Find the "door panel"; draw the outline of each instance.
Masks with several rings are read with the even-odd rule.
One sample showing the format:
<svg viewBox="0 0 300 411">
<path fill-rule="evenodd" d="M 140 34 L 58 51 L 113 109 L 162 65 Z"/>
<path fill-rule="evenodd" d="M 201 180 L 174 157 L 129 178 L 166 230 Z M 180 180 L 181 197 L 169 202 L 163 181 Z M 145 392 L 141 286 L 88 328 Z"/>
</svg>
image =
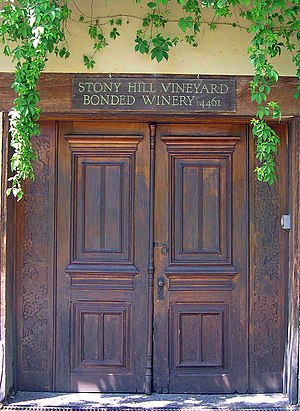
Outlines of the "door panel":
<svg viewBox="0 0 300 411">
<path fill-rule="evenodd" d="M 99 157 L 87 156 L 76 156 L 74 172 L 77 178 L 74 184 L 74 193 L 76 193 L 73 212 L 74 226 L 74 262 L 104 263 L 108 261 L 117 262 L 124 262 L 132 260 L 132 211 L 133 195 L 132 188 L 133 184 L 132 177 L 132 158 L 124 155 L 111 154 L 111 157 L 103 156 Z"/>
<path fill-rule="evenodd" d="M 210 158 L 200 157 L 189 159 L 174 153 L 171 160 L 172 185 L 171 190 L 173 196 L 172 201 L 175 207 L 171 209 L 172 230 L 172 243 L 174 243 L 174 254 L 172 258 L 172 262 L 191 264 L 198 264 L 228 261 L 228 244 L 226 240 L 231 237 L 227 226 L 229 208 L 226 202 L 227 195 L 226 188 L 230 191 L 230 187 L 226 185 L 226 177 L 228 173 L 228 158 Z"/>
<path fill-rule="evenodd" d="M 157 144 L 156 193 L 156 244 L 168 243 L 169 251 L 167 255 L 157 246 L 155 252 L 155 276 L 165 278 L 164 298 L 155 300 L 154 377 L 156 390 L 160 392 L 246 392 L 248 386 L 247 367 L 247 316 L 247 188 L 246 133 L 244 127 L 231 127 L 231 130 L 216 126 L 214 130 L 204 125 L 172 125 L 160 127 Z M 170 331 L 167 342 L 166 330 Z M 235 210 L 233 222 L 232 209 Z"/>
<path fill-rule="evenodd" d="M 129 197 L 132 192 L 132 182 L 130 178 L 132 174 L 132 161 L 125 157 L 121 158 L 105 157 L 99 158 L 90 156 L 86 157 L 76 157 L 76 167 L 75 172 L 77 176 L 75 189 L 76 199 L 73 212 L 76 219 L 74 223 L 74 238 L 76 242 L 74 246 L 75 254 L 73 258 L 77 261 L 104 262 L 109 260 L 114 261 L 127 261 L 132 257 L 130 247 L 132 243 L 132 198 Z"/>
<path fill-rule="evenodd" d="M 170 325 L 170 338 L 172 346 L 171 355 L 173 362 L 171 370 L 175 374 L 180 371 L 193 372 L 194 367 L 224 367 L 224 362 L 223 347 L 228 341 L 228 336 L 224 336 L 224 331 L 228 329 L 228 306 L 222 304 L 218 305 L 209 302 L 205 304 L 193 303 L 175 303 L 171 304 L 170 318 L 172 322 Z"/>
<path fill-rule="evenodd" d="M 60 229 L 59 248 L 57 347 L 57 389 L 71 391 L 143 392 L 144 388 L 146 356 L 146 342 L 147 332 L 144 326 L 147 321 L 147 311 L 143 310 L 143 303 L 147 298 L 147 255 L 148 245 L 144 235 L 148 230 L 148 193 L 146 189 L 149 171 L 147 155 L 148 145 L 143 150 L 144 126 L 124 126 L 111 123 L 89 124 L 89 130 L 80 124 L 66 124 L 61 130 L 59 162 L 60 169 L 58 221 Z"/>
</svg>

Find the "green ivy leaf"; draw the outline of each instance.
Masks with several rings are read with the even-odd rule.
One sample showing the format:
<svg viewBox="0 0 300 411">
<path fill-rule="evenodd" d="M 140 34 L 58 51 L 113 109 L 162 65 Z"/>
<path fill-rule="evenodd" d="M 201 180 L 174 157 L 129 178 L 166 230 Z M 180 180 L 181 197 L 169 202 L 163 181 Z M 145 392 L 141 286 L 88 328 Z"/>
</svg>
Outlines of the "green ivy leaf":
<svg viewBox="0 0 300 411">
<path fill-rule="evenodd" d="M 88 32 L 91 39 L 95 39 L 97 38 L 98 30 L 96 25 L 90 25 L 89 28 L 89 32 Z"/>
<path fill-rule="evenodd" d="M 142 40 L 144 39 L 138 37 L 138 38 L 135 39 L 135 41 L 137 44 L 135 46 L 135 50 L 136 52 L 140 52 L 142 54 L 148 54 L 149 52 L 149 44 L 146 40 Z"/>
<path fill-rule="evenodd" d="M 187 16 L 186 18 L 182 17 L 179 20 L 178 25 L 180 29 L 184 32 L 186 32 L 187 29 L 192 29 L 193 27 L 193 20 L 191 16 Z"/>
<path fill-rule="evenodd" d="M 89 69 L 90 69 L 94 68 L 96 61 L 91 58 L 90 58 L 86 55 L 83 56 L 84 65 Z"/>
<path fill-rule="evenodd" d="M 158 6 L 158 4 L 154 2 L 148 2 L 147 5 L 149 8 L 154 9 Z"/>
<path fill-rule="evenodd" d="M 117 29 L 118 28 L 113 28 L 113 29 L 110 33 L 110 38 L 114 39 L 115 40 L 119 35 L 120 37 L 120 34 Z"/>
</svg>

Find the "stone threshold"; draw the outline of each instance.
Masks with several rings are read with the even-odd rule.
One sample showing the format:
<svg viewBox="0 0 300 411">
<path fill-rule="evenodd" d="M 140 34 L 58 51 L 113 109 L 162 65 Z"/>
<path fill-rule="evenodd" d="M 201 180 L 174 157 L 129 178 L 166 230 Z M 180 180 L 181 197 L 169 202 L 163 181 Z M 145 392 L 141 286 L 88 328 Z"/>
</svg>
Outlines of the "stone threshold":
<svg viewBox="0 0 300 411">
<path fill-rule="evenodd" d="M 56 411 L 60 410 L 67 411 L 115 411 L 119 410 L 136 411 L 170 411 L 174 410 L 213 411 L 217 410 L 226 411 L 253 411 L 257 410 L 272 411 L 290 411 L 295 410 L 300 411 L 300 407 L 290 405 L 286 396 L 282 394 L 230 394 L 226 395 L 222 394 L 214 395 L 178 394 L 153 394 L 149 395 L 141 394 L 112 394 L 90 393 L 62 393 L 30 392 L 18 392 L 5 403 L 2 404 L 2 411 Z"/>
</svg>

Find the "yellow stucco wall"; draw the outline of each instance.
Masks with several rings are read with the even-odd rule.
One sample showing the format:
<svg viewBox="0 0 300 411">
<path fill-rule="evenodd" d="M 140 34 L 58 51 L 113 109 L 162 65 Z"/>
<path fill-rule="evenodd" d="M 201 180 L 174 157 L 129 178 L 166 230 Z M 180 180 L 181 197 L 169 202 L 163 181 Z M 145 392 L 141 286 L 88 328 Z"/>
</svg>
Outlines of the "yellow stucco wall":
<svg viewBox="0 0 300 411">
<path fill-rule="evenodd" d="M 210 31 L 207 25 L 203 25 L 204 33 L 199 34 L 199 48 L 194 48 L 186 44 L 182 43 L 172 50 L 170 54 L 170 60 L 159 63 L 150 60 L 149 56 L 134 52 L 134 39 L 135 33 L 140 24 L 140 20 L 132 17 L 124 18 L 122 27 L 120 29 L 121 36 L 115 41 L 109 40 L 109 46 L 97 55 L 95 68 L 91 71 L 85 68 L 82 61 L 82 55 L 92 53 L 92 42 L 86 33 L 87 25 L 78 23 L 79 11 L 71 0 L 73 10 L 72 19 L 68 24 L 68 31 L 71 33 L 67 35 L 68 46 L 71 52 L 70 59 L 64 60 L 51 56 L 47 65 L 47 72 L 75 72 L 116 73 L 163 73 L 170 74 L 174 73 L 191 74 L 211 74 L 252 75 L 252 68 L 248 61 L 248 56 L 246 51 L 250 44 L 251 37 L 245 29 L 233 28 L 229 26 L 219 25 L 217 31 Z M 114 15 L 119 14 L 141 16 L 146 15 L 146 7 L 134 5 L 134 0 L 95 0 L 94 5 L 94 15 Z M 288 53 L 284 53 L 276 62 L 276 67 L 282 75 L 295 75 L 295 68 Z M 8 57 L 0 56 L 0 72 L 13 72 L 13 65 Z M 86 14 L 90 13 L 91 0 L 76 0 L 77 6 Z M 176 32 L 176 23 L 171 23 L 170 32 Z M 174 14 L 171 18 L 176 18 L 177 11 L 173 10 Z"/>
</svg>

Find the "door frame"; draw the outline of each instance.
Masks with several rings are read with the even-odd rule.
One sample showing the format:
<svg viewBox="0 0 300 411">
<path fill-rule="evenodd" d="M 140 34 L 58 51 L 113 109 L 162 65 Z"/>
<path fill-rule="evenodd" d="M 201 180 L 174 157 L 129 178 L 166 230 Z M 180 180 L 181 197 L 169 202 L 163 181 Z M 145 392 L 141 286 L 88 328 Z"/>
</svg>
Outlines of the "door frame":
<svg viewBox="0 0 300 411">
<path fill-rule="evenodd" d="M 287 304 L 288 302 L 287 328 L 286 359 L 285 364 L 286 368 L 284 372 L 286 393 L 287 393 L 291 404 L 300 404 L 299 371 L 299 313 L 300 303 L 299 299 L 300 285 L 299 279 L 300 271 L 300 177 L 300 117 L 295 117 L 289 121 L 289 160 L 288 164 L 289 168 L 287 175 L 289 187 L 289 204 L 291 219 L 291 227 L 289 239 L 288 284 Z"/>
<path fill-rule="evenodd" d="M 285 373 L 284 391 L 288 396 L 292 405 L 298 403 L 299 347 L 298 322 L 299 304 L 300 239 L 300 175 L 299 171 L 300 161 L 300 117 L 296 117 L 288 121 L 290 142 L 289 147 L 289 168 L 287 176 L 291 188 L 289 197 L 291 220 L 291 230 L 289 238 L 289 282 L 287 299 L 288 303 L 288 312 L 287 319 L 288 324 L 285 357 Z M 1 339 L 5 346 L 5 360 L 2 365 L 2 375 L 10 376 L 14 371 L 14 366 L 12 362 L 12 354 L 9 350 L 10 342 L 13 336 L 13 316 L 9 315 L 10 295 L 10 289 L 13 282 L 13 249 L 7 246 L 13 242 L 14 230 L 10 230 L 15 217 L 13 212 L 7 213 L 2 211 L 1 216 L 1 292 L 5 294 L 5 301 L 1 299 L 1 323 Z M 185 118 L 176 118 L 172 115 L 164 115 L 164 122 L 187 121 L 192 122 L 217 120 L 223 122 L 235 121 L 249 124 L 249 117 L 232 117 L 221 115 L 208 118 L 204 116 L 197 116 Z M 1 196 L 2 206 L 12 210 L 11 199 L 5 196 L 6 183 L 3 183 Z M 8 126 L 2 128 L 3 137 L 1 141 L 1 152 L 7 153 Z M 1 165 L 1 174 L 2 182 L 6 181 L 8 166 L 8 159 L 6 154 Z M 132 117 L 127 115 L 118 116 L 119 121 L 122 117 L 130 117 L 130 121 L 150 121 L 147 117 L 136 114 Z M 2 392 L 8 392 L 12 382 L 12 378 L 7 378 L 2 380 L 3 387 Z M 112 119 L 112 116 L 86 116 L 80 116 L 87 120 Z M 42 120 L 57 120 L 66 117 L 61 115 L 42 116 Z M 151 116 L 151 121 L 162 121 L 162 116 Z M 7 114 L 3 114 L 4 124 L 7 124 Z"/>
</svg>

